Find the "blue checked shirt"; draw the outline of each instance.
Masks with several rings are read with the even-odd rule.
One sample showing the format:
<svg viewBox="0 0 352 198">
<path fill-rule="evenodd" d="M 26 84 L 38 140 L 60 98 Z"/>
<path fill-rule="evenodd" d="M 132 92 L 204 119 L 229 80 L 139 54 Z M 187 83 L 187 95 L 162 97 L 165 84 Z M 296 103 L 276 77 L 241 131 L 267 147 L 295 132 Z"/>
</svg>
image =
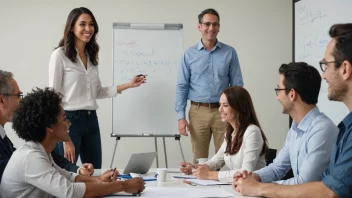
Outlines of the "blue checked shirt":
<svg viewBox="0 0 352 198">
<path fill-rule="evenodd" d="M 207 51 L 200 40 L 198 44 L 193 46 L 186 50 L 182 58 L 179 70 L 176 88 L 176 105 L 175 109 L 178 115 L 178 119 L 185 118 L 185 110 L 187 103 L 187 99 L 197 102 L 211 103 L 215 102 L 219 102 L 220 94 L 223 89 L 236 85 L 243 86 L 243 80 L 239 62 L 238 59 L 237 54 L 234 48 L 218 41 L 211 51 Z"/>
<path fill-rule="evenodd" d="M 262 182 L 273 182 L 286 185 L 292 185 L 321 180 L 321 175 L 327 168 L 330 160 L 329 157 L 338 135 L 338 129 L 334 123 L 324 114 L 319 111 L 318 107 L 315 107 L 303 118 L 299 124 L 293 121 L 292 125 L 288 133 L 286 140 L 282 149 L 279 153 L 274 161 L 270 165 L 254 172 L 260 176 Z M 281 180 L 292 167 L 294 177 L 287 180 Z"/>
<path fill-rule="evenodd" d="M 340 131 L 335 145 L 334 145 L 328 169 L 323 173 L 322 178 L 322 182 L 330 189 L 335 192 L 338 196 L 342 198 L 347 197 L 352 197 L 352 113 L 350 112 L 338 126 Z"/>
</svg>

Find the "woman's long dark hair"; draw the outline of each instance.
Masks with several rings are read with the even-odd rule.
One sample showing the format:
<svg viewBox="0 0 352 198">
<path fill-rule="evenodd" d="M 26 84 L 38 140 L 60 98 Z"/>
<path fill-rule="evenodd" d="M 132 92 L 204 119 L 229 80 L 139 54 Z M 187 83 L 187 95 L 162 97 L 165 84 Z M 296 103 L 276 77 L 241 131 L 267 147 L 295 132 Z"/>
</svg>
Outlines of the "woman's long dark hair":
<svg viewBox="0 0 352 198">
<path fill-rule="evenodd" d="M 223 93 L 226 97 L 230 107 L 234 109 L 236 115 L 235 116 L 236 130 L 228 123 L 226 125 L 226 133 L 225 138 L 227 142 L 227 147 L 224 153 L 232 155 L 237 153 L 240 149 L 242 145 L 243 139 L 244 134 L 247 128 L 251 123 L 259 127 L 264 142 L 262 150 L 260 155 L 264 155 L 268 149 L 267 140 L 265 135 L 260 125 L 255 112 L 251 97 L 247 90 L 242 87 L 238 86 L 234 86 L 223 90 Z M 234 138 L 232 136 L 234 130 L 236 134 Z"/>
<path fill-rule="evenodd" d="M 71 11 L 67 19 L 66 25 L 65 26 L 64 35 L 62 39 L 60 41 L 58 47 L 63 47 L 65 54 L 72 62 L 76 62 L 77 52 L 75 48 L 75 36 L 72 30 L 76 22 L 80 15 L 85 14 L 89 14 L 91 17 L 94 24 L 94 32 L 90 40 L 86 45 L 85 49 L 89 55 L 90 62 L 95 66 L 99 65 L 98 64 L 98 58 L 99 46 L 97 42 L 96 41 L 96 37 L 99 31 L 99 28 L 95 18 L 91 11 L 89 9 L 82 7 L 78 8 L 76 8 Z"/>
</svg>

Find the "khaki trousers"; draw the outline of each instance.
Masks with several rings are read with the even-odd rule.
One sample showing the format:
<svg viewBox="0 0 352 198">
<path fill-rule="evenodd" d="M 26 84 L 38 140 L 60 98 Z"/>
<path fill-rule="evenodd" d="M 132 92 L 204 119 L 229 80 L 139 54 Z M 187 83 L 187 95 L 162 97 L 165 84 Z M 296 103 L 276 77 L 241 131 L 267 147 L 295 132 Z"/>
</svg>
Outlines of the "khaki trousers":
<svg viewBox="0 0 352 198">
<path fill-rule="evenodd" d="M 191 141 L 192 145 L 192 150 L 194 155 L 193 160 L 194 164 L 198 158 L 208 158 L 209 152 L 209 147 L 212 134 L 213 136 L 215 148 L 215 152 L 217 152 L 223 143 L 225 130 L 225 123 L 221 121 L 220 114 L 217 107 L 212 109 L 208 107 L 199 106 L 192 104 L 190 108 L 189 114 L 190 128 Z"/>
</svg>

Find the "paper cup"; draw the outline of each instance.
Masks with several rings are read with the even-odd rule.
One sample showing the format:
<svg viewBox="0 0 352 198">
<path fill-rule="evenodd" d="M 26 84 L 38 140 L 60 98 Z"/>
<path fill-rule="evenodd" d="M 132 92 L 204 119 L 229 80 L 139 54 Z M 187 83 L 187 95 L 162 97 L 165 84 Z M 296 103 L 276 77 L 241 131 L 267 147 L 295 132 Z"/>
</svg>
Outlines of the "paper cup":
<svg viewBox="0 0 352 198">
<path fill-rule="evenodd" d="M 198 158 L 200 159 L 196 159 L 196 163 L 199 164 L 203 164 L 208 161 L 208 158 Z"/>
<path fill-rule="evenodd" d="M 157 170 L 157 175 L 158 173 L 157 180 L 159 182 L 166 182 L 167 169 L 165 168 L 160 168 L 158 169 Z"/>
</svg>

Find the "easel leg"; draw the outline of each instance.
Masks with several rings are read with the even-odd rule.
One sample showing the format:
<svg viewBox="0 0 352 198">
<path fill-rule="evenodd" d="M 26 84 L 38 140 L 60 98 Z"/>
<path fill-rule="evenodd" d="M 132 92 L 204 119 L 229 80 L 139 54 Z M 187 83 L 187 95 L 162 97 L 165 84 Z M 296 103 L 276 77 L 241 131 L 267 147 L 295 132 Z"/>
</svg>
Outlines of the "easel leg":
<svg viewBox="0 0 352 198">
<path fill-rule="evenodd" d="M 155 145 L 155 150 L 157 154 L 156 161 L 157 168 L 159 168 L 159 158 L 157 144 L 157 137 L 154 137 Z"/>
<path fill-rule="evenodd" d="M 117 146 L 118 142 L 119 139 L 120 141 L 120 137 L 116 137 L 116 140 L 114 150 L 112 157 L 111 163 L 110 166 L 110 170 L 112 167 L 114 159 Z"/>
<path fill-rule="evenodd" d="M 163 137 L 163 144 L 164 148 L 165 162 L 166 168 L 168 168 L 167 155 L 166 150 L 165 137 Z"/>
<path fill-rule="evenodd" d="M 181 144 L 180 139 L 178 139 L 180 149 L 183 161 L 184 162 L 186 162 L 185 159 L 183 151 Z"/>
</svg>

